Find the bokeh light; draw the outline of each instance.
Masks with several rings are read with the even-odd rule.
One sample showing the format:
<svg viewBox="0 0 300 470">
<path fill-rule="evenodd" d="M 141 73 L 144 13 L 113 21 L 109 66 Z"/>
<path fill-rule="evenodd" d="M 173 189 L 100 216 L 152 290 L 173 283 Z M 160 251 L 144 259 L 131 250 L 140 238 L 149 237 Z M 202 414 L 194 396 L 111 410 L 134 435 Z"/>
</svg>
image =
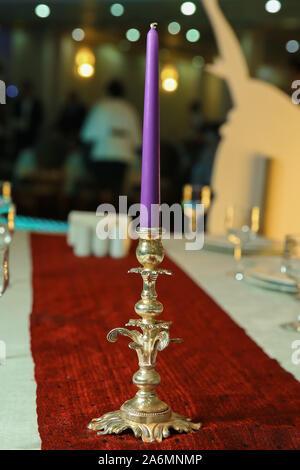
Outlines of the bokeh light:
<svg viewBox="0 0 300 470">
<path fill-rule="evenodd" d="M 6 91 L 6 95 L 10 98 L 14 98 L 18 96 L 19 92 L 18 88 L 14 85 L 9 85 L 8 87 L 7 85 Z"/>
<path fill-rule="evenodd" d="M 197 42 L 200 38 L 200 32 L 196 29 L 189 29 L 186 34 L 186 39 L 190 42 Z"/>
<path fill-rule="evenodd" d="M 298 41 L 294 40 L 289 40 L 286 44 L 286 50 L 290 53 L 295 53 L 299 51 L 300 45 Z"/>
<path fill-rule="evenodd" d="M 45 18 L 49 16 L 51 12 L 51 11 L 48 5 L 44 4 L 38 4 L 35 8 L 35 13 L 38 17 L 43 18 Z"/>
<path fill-rule="evenodd" d="M 279 0 L 268 0 L 265 5 L 265 8 L 267 12 L 272 13 L 277 13 L 281 8 L 281 4 Z"/>
<path fill-rule="evenodd" d="M 178 87 L 178 72 L 176 68 L 172 65 L 166 65 L 161 72 L 162 89 L 167 92 L 174 92 Z"/>
<path fill-rule="evenodd" d="M 79 28 L 75 28 L 72 32 L 72 38 L 76 41 L 82 41 L 85 37 L 85 33 L 83 29 Z"/>
<path fill-rule="evenodd" d="M 138 41 L 140 37 L 140 33 L 138 29 L 134 28 L 130 28 L 126 33 L 126 37 L 128 41 L 133 42 L 134 42 Z"/>
<path fill-rule="evenodd" d="M 178 84 L 177 80 L 170 78 L 169 79 L 165 79 L 162 84 L 163 89 L 168 92 L 174 92 L 178 88 Z"/>
<path fill-rule="evenodd" d="M 75 59 L 75 63 L 77 66 L 76 68 L 78 75 L 84 78 L 89 78 L 94 75 L 95 71 L 94 65 L 95 63 L 95 56 L 91 49 L 90 49 L 86 47 L 82 47 L 84 48 L 80 48 L 76 54 Z"/>
<path fill-rule="evenodd" d="M 88 48 L 86 47 L 80 48 L 76 55 L 75 60 L 75 61 L 77 65 L 88 64 L 94 65 L 95 63 L 95 56 L 93 52 Z"/>
<path fill-rule="evenodd" d="M 124 6 L 122 4 L 118 3 L 111 4 L 110 11 L 113 16 L 119 17 L 123 15 L 124 11 Z"/>
<path fill-rule="evenodd" d="M 80 65 L 77 70 L 79 75 L 84 78 L 89 78 L 94 75 L 94 66 L 90 64 L 86 63 L 84 63 Z"/>
<path fill-rule="evenodd" d="M 196 10 L 196 5 L 192 2 L 183 2 L 185 3 L 182 3 L 180 10 L 181 9 L 182 14 L 187 15 L 189 16 L 194 14 Z"/>
<path fill-rule="evenodd" d="M 175 35 L 179 33 L 181 29 L 181 27 L 179 23 L 174 21 L 174 22 L 169 23 L 168 28 L 168 32 L 173 35 Z"/>
</svg>

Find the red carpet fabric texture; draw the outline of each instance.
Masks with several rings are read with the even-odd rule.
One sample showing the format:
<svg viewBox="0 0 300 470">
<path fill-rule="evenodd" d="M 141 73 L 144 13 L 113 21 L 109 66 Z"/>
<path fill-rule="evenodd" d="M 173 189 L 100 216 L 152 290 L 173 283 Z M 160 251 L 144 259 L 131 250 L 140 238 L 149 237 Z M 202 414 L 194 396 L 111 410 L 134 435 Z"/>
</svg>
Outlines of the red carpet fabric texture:
<svg viewBox="0 0 300 470">
<path fill-rule="evenodd" d="M 31 342 L 37 386 L 37 405 L 38 423 L 43 449 L 118 449 L 191 449 L 299 449 L 300 384 L 274 360 L 268 357 L 224 311 L 176 265 L 166 257 L 162 266 L 173 271 L 174 277 L 161 276 L 157 284 L 158 298 L 164 305 L 164 311 L 160 318 L 172 321 L 171 336 L 184 338 L 183 344 L 170 344 L 167 349 L 159 353 L 157 368 L 162 380 L 157 390 L 159 396 L 170 405 L 175 412 L 191 417 L 194 422 L 203 422 L 203 428 L 191 434 L 179 434 L 174 431 L 169 438 L 160 443 L 145 443 L 134 437 L 130 430 L 118 435 L 99 436 L 86 428 L 90 420 L 110 411 L 117 410 L 124 401 L 134 396 L 136 388 L 132 383 L 132 375 L 138 369 L 136 353 L 128 348 L 128 338 L 120 337 L 116 343 L 107 343 L 106 336 L 110 329 L 124 326 L 130 318 L 135 318 L 134 305 L 139 298 L 142 286 L 140 276 L 127 273 L 128 269 L 139 265 L 133 252 L 125 259 L 97 258 L 75 258 L 64 236 L 32 234 L 33 282 L 33 309 L 31 317 Z"/>
</svg>

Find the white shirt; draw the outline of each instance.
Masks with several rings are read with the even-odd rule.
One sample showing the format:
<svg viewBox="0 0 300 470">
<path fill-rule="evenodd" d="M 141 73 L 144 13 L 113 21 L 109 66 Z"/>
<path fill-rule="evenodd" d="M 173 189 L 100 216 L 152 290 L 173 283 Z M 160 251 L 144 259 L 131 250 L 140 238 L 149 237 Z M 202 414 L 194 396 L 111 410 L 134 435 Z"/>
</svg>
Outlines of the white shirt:
<svg viewBox="0 0 300 470">
<path fill-rule="evenodd" d="M 81 138 L 83 142 L 92 144 L 90 159 L 94 161 L 106 160 L 115 161 L 133 162 L 136 157 L 136 151 L 141 143 L 141 133 L 139 117 L 135 109 L 128 103 L 124 100 L 116 98 L 106 98 L 97 104 L 90 112 L 85 122 L 81 131 Z"/>
</svg>

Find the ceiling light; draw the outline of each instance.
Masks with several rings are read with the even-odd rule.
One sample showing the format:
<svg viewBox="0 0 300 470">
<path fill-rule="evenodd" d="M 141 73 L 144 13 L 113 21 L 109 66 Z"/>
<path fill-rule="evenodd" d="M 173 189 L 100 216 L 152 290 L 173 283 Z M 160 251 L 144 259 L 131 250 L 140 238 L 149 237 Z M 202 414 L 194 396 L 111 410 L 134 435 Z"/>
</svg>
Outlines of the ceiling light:
<svg viewBox="0 0 300 470">
<path fill-rule="evenodd" d="M 134 42 L 138 41 L 140 37 L 140 31 L 134 28 L 130 28 L 126 33 L 126 37 L 128 41 L 133 42 Z"/>
<path fill-rule="evenodd" d="M 172 78 L 167 78 L 169 79 L 165 79 L 162 83 L 162 87 L 165 91 L 169 92 L 173 92 L 178 88 L 178 84 L 177 80 L 176 80 Z"/>
<path fill-rule="evenodd" d="M 95 63 L 95 56 L 93 52 L 88 48 L 84 47 L 80 49 L 79 50 L 76 54 L 75 58 L 75 62 L 77 65 L 88 64 L 94 65 Z"/>
<path fill-rule="evenodd" d="M 294 40 L 291 40 L 286 43 L 286 50 L 290 53 L 295 53 L 299 51 L 300 45 L 298 41 Z"/>
<path fill-rule="evenodd" d="M 17 97 L 19 92 L 18 88 L 14 85 L 8 85 L 6 89 L 6 93 L 9 98 L 13 98 Z"/>
<path fill-rule="evenodd" d="M 186 39 L 190 42 L 197 42 L 199 40 L 200 36 L 200 32 L 196 29 L 189 29 L 186 34 Z"/>
<path fill-rule="evenodd" d="M 161 72 L 162 88 L 164 91 L 171 92 L 175 91 L 178 87 L 178 77 L 179 75 L 177 69 L 172 65 L 166 65 Z"/>
<path fill-rule="evenodd" d="M 196 5 L 192 2 L 183 2 L 181 6 L 181 10 L 182 14 L 189 16 L 194 14 L 196 10 Z"/>
<path fill-rule="evenodd" d="M 169 23 L 168 28 L 169 33 L 173 35 L 175 35 L 179 33 L 181 29 L 181 27 L 179 23 L 174 21 L 174 22 Z"/>
<path fill-rule="evenodd" d="M 119 17 L 123 15 L 124 11 L 124 6 L 122 4 L 118 3 L 111 4 L 110 11 L 113 16 Z"/>
<path fill-rule="evenodd" d="M 281 8 L 281 4 L 279 0 L 268 0 L 265 5 L 265 8 L 267 12 L 272 13 L 277 13 Z"/>
<path fill-rule="evenodd" d="M 82 41 L 84 39 L 85 35 L 85 33 L 83 29 L 79 28 L 75 28 L 72 32 L 72 38 L 76 41 Z"/>
<path fill-rule="evenodd" d="M 79 75 L 84 78 L 89 78 L 94 75 L 94 66 L 90 64 L 86 63 L 84 63 L 79 66 L 77 70 Z"/>
<path fill-rule="evenodd" d="M 35 13 L 38 17 L 43 18 L 45 18 L 49 16 L 51 11 L 48 5 L 44 4 L 38 4 L 35 8 Z"/>
</svg>

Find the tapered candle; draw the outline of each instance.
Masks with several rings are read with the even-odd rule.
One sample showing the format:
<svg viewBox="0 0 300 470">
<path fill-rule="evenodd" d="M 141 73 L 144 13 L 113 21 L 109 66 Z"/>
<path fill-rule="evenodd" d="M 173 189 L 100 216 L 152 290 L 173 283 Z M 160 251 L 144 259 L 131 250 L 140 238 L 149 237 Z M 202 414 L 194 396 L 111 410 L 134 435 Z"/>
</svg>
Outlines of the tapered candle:
<svg viewBox="0 0 300 470">
<path fill-rule="evenodd" d="M 152 23 L 147 36 L 146 57 L 145 82 L 144 107 L 143 134 L 142 168 L 141 187 L 141 195 L 140 226 L 143 228 L 159 227 L 158 216 L 151 220 L 151 207 L 154 203 L 157 207 L 160 203 L 160 157 L 159 102 L 159 53 L 158 34 L 156 30 L 157 23 Z"/>
</svg>

